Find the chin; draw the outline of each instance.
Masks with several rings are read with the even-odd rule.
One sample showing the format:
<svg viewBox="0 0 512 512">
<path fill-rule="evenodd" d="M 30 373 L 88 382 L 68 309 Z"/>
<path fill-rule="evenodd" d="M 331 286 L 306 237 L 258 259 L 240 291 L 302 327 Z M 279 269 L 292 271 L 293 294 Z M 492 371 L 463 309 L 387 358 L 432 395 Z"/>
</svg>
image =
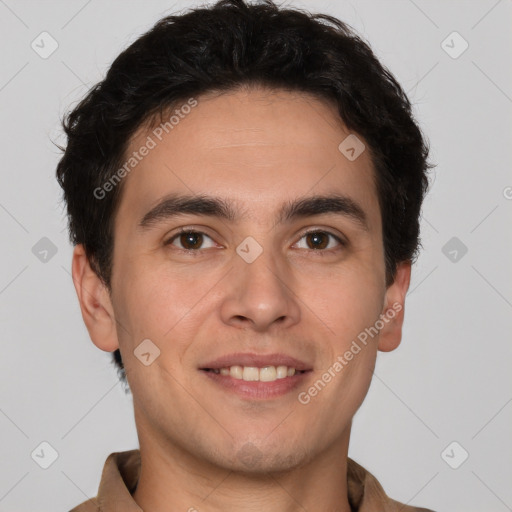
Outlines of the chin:
<svg viewBox="0 0 512 512">
<path fill-rule="evenodd" d="M 287 472 L 298 468 L 306 464 L 309 458 L 304 451 L 286 447 L 280 446 L 279 450 L 274 446 L 264 446 L 260 443 L 257 445 L 249 441 L 243 444 L 233 453 L 227 457 L 217 453 L 217 459 L 216 464 L 222 466 L 228 470 L 252 475 Z"/>
</svg>

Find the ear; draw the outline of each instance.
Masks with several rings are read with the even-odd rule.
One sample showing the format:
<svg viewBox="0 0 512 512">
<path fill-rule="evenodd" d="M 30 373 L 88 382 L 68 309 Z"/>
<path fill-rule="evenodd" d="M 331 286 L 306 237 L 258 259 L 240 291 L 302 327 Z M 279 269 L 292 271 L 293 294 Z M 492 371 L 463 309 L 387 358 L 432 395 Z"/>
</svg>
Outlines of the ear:
<svg viewBox="0 0 512 512">
<path fill-rule="evenodd" d="M 96 346 L 102 350 L 109 352 L 116 350 L 119 346 L 118 342 L 115 317 L 108 289 L 91 267 L 83 245 L 80 244 L 74 247 L 72 262 L 72 277 L 79 301 L 83 319 L 89 333 L 91 339 Z"/>
<path fill-rule="evenodd" d="M 380 331 L 378 347 L 378 350 L 385 352 L 391 351 L 397 348 L 401 341 L 405 309 L 405 298 L 409 287 L 411 274 L 411 261 L 406 261 L 398 264 L 394 282 L 387 288 L 384 307 L 381 316 L 384 326 Z"/>
</svg>

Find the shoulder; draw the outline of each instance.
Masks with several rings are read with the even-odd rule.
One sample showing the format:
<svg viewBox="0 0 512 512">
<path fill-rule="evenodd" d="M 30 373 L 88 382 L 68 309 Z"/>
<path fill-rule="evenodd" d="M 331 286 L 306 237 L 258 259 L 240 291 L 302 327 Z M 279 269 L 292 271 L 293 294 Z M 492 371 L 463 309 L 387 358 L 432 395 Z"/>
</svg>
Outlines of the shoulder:
<svg viewBox="0 0 512 512">
<path fill-rule="evenodd" d="M 347 472 L 347 478 L 349 501 L 354 511 L 362 512 L 436 512 L 430 509 L 411 506 L 399 502 L 388 497 L 383 488 L 374 475 L 352 459 L 348 457 Z"/>
</svg>

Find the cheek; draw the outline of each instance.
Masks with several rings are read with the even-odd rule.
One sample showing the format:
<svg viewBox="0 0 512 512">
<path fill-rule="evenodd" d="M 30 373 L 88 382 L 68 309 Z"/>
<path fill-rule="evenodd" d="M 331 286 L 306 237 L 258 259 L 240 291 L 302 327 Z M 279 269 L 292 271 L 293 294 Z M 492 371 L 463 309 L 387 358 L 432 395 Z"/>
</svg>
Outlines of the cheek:
<svg viewBox="0 0 512 512">
<path fill-rule="evenodd" d="M 194 350 L 195 342 L 198 338 L 197 334 L 212 307 L 212 300 L 207 294 L 215 282 L 210 272 L 199 281 L 197 275 L 188 275 L 182 271 L 170 271 L 169 266 L 159 266 L 153 262 L 140 264 L 125 272 L 123 280 L 116 289 L 118 300 L 115 305 L 115 314 L 121 327 L 118 331 L 119 341 L 124 354 L 130 355 L 143 340 L 149 339 L 160 349 L 159 364 L 164 366 L 169 372 L 186 374 L 185 357 L 190 350 Z"/>
<path fill-rule="evenodd" d="M 146 261 L 140 261 L 135 264 L 126 265 L 123 269 L 119 268 L 119 272 L 123 276 L 122 280 L 118 280 L 117 295 L 120 315 L 133 327 L 133 331 L 145 335 L 150 333 L 157 338 L 164 336 L 174 324 L 188 312 L 192 306 L 197 290 L 181 276 L 177 274 L 171 274 L 163 269 L 158 269 L 154 262 Z"/>
<path fill-rule="evenodd" d="M 138 395 L 146 402 L 148 407 L 155 407 L 159 405 L 154 401 L 153 390 L 159 389 L 166 390 L 158 400 L 176 402 L 178 397 L 172 394 L 176 392 L 175 378 L 184 383 L 188 369 L 183 366 L 184 356 L 195 338 L 195 332 L 194 315 L 200 314 L 202 304 L 198 302 L 197 280 L 195 288 L 176 276 L 170 276 L 157 272 L 154 267 L 142 265 L 130 273 L 126 273 L 122 283 L 117 289 L 119 299 L 116 303 L 115 312 L 118 323 L 123 325 L 117 330 L 126 371 L 134 395 Z M 150 359 L 157 355 L 149 365 L 145 366 L 143 361 L 137 358 L 138 348 L 144 340 L 145 351 L 150 351 Z"/>
<path fill-rule="evenodd" d="M 341 272 L 331 275 L 330 279 L 322 282 L 322 287 L 317 292 L 304 295 L 308 299 L 304 301 L 314 314 L 329 327 L 330 334 L 336 338 L 336 343 L 342 346 L 358 335 L 361 331 L 375 323 L 381 312 L 385 294 L 385 289 L 380 281 L 380 275 L 373 269 L 367 272 Z"/>
</svg>

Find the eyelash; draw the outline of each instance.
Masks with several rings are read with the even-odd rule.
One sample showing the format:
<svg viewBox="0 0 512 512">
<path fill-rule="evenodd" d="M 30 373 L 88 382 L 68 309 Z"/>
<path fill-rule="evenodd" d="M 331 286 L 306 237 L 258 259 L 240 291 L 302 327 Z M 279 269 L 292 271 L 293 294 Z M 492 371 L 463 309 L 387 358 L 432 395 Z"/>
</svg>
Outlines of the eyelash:
<svg viewBox="0 0 512 512">
<path fill-rule="evenodd" d="M 347 247 L 348 243 L 341 238 L 330 231 L 319 229 L 312 229 L 301 234 L 300 240 L 309 234 L 314 234 L 321 233 L 332 237 L 340 244 L 341 248 Z M 189 228 L 181 228 L 179 232 L 175 233 L 171 238 L 164 242 L 164 246 L 172 245 L 172 244 L 180 235 L 192 233 L 204 235 L 212 240 L 214 240 L 208 235 L 201 231 Z M 321 256 L 324 256 L 341 249 L 339 247 L 332 249 L 305 249 L 310 252 L 314 252 Z M 200 249 L 185 249 L 175 248 L 180 252 L 193 255 L 194 256 L 198 256 L 203 251 Z"/>
</svg>

